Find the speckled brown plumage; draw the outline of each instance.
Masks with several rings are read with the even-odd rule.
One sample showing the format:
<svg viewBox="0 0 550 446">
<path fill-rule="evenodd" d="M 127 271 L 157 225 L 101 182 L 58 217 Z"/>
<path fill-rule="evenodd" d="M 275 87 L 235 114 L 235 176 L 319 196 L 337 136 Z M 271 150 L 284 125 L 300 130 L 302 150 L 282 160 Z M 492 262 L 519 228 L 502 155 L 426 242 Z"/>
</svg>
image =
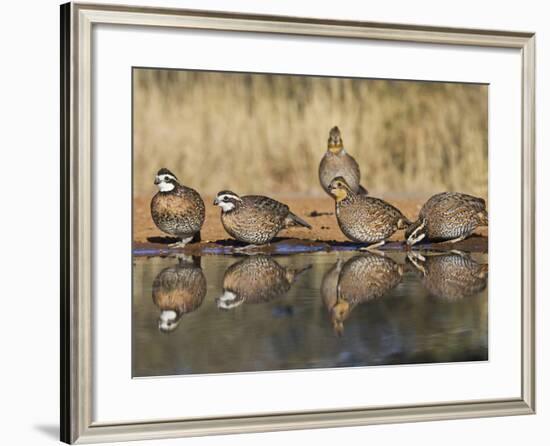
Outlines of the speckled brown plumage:
<svg viewBox="0 0 550 446">
<path fill-rule="evenodd" d="M 398 284 L 401 280 L 403 272 L 403 267 L 398 264 L 391 258 L 370 253 L 364 253 L 353 257 L 344 264 L 339 275 L 338 284 L 338 293 L 339 299 L 344 299 L 352 305 L 381 297 Z"/>
<path fill-rule="evenodd" d="M 229 267 L 224 274 L 223 283 L 224 295 L 217 299 L 218 307 L 227 309 L 235 307 L 243 303 L 261 303 L 268 302 L 287 293 L 299 274 L 308 269 L 310 265 L 304 268 L 296 269 L 282 266 L 270 256 L 256 255 L 240 260 Z"/>
<path fill-rule="evenodd" d="M 475 295 L 484 290 L 487 286 L 488 268 L 488 264 L 480 264 L 475 261 L 468 255 L 464 253 L 454 252 L 450 253 L 426 255 L 427 256 L 420 256 L 410 253 L 406 259 L 413 264 L 421 275 L 423 284 L 428 291 L 434 296 L 450 300 L 456 300 Z"/>
<path fill-rule="evenodd" d="M 403 267 L 389 258 L 371 253 L 367 253 L 350 258 L 342 267 L 338 278 L 337 293 L 337 301 L 331 309 L 331 317 L 334 329 L 337 334 L 342 334 L 344 320 L 348 318 L 352 310 L 357 305 L 383 296 L 400 282 L 403 274 Z"/>
<path fill-rule="evenodd" d="M 221 218 L 222 224 L 229 235 L 238 240 L 250 244 L 259 245 L 268 243 L 283 229 L 295 226 L 311 228 L 309 224 L 291 212 L 287 205 L 268 197 L 256 195 L 252 195 L 240 197 L 232 192 L 228 191 L 223 191 L 218 194 L 215 204 L 227 196 L 234 208 L 227 210 L 222 209 Z"/>
<path fill-rule="evenodd" d="M 329 188 L 336 201 L 336 215 L 339 226 L 345 236 L 354 241 L 365 243 L 375 243 L 384 241 L 399 229 L 404 229 L 410 224 L 409 220 L 394 206 L 381 199 L 353 192 L 341 176 L 332 181 Z"/>
<path fill-rule="evenodd" d="M 171 180 L 174 186 L 172 190 L 164 192 L 160 191 L 154 196 L 151 202 L 151 214 L 154 222 L 160 230 L 170 235 L 185 239 L 191 238 L 200 231 L 205 219 L 205 207 L 202 199 L 198 192 L 191 188 L 181 185 L 176 180 Z"/>
<path fill-rule="evenodd" d="M 357 193 L 368 193 L 360 184 L 360 171 L 359 166 L 355 159 L 345 151 L 340 131 L 337 127 L 333 127 L 330 132 L 328 142 L 328 149 L 321 160 L 318 173 L 320 182 L 324 190 L 330 195 L 329 186 L 331 181 L 335 178 L 340 176 L 344 178 L 352 190 Z"/>
<path fill-rule="evenodd" d="M 450 240 L 457 241 L 470 236 L 477 227 L 488 225 L 488 216 L 484 199 L 461 193 L 449 192 L 443 192 L 433 196 L 424 204 L 419 213 L 418 219 L 407 230 L 405 235 L 408 244 L 414 244 L 421 240 L 440 241 Z"/>
<path fill-rule="evenodd" d="M 175 319 L 171 323 L 175 325 L 169 329 L 175 328 L 184 314 L 194 311 L 200 307 L 206 294 L 207 287 L 206 283 L 206 279 L 200 267 L 196 265 L 193 261 L 184 260 L 180 260 L 177 265 L 165 268 L 157 275 L 152 285 L 152 296 L 154 304 L 162 311 L 166 311 L 170 310 L 176 313 Z"/>
</svg>

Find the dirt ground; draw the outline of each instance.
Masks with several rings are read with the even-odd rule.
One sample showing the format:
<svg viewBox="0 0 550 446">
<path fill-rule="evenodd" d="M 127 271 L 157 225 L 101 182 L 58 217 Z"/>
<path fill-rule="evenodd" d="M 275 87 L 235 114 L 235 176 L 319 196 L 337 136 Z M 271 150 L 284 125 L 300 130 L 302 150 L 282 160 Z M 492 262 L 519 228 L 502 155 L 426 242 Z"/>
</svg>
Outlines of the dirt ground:
<svg viewBox="0 0 550 446">
<path fill-rule="evenodd" d="M 311 231 L 305 228 L 293 228 L 279 232 L 279 239 L 299 239 L 295 242 L 312 244 L 320 241 L 324 245 L 328 242 L 343 242 L 348 241 L 340 230 L 334 214 L 334 201 L 328 197 L 294 197 L 270 195 L 274 198 L 287 204 L 293 212 L 306 220 L 312 227 Z M 148 249 L 163 248 L 176 240 L 163 233 L 157 228 L 152 220 L 150 212 L 150 197 L 141 196 L 134 199 L 134 232 L 133 237 L 135 249 Z M 231 238 L 225 231 L 220 220 L 220 208 L 213 205 L 214 196 L 203 196 L 206 207 L 206 219 L 201 232 L 201 246 L 226 243 Z M 487 228 L 478 228 L 476 236 L 454 245 L 451 249 L 463 249 L 468 251 L 487 252 Z M 402 211 L 411 221 L 415 220 L 424 200 L 403 199 L 386 199 Z M 403 231 L 397 231 L 390 240 L 398 242 L 403 240 Z M 193 250 L 192 243 L 185 248 Z"/>
</svg>

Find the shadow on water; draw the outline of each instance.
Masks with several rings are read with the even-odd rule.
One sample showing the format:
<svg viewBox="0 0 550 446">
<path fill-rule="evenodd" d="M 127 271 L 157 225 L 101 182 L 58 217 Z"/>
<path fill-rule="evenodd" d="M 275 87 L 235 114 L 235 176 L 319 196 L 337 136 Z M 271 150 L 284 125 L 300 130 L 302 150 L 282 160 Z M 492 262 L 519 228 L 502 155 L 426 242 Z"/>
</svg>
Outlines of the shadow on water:
<svg viewBox="0 0 550 446">
<path fill-rule="evenodd" d="M 152 237 L 148 237 L 147 240 L 148 242 L 158 244 L 167 245 L 175 243 L 179 241 L 179 239 L 175 237 L 161 236 L 154 236 Z"/>
<path fill-rule="evenodd" d="M 393 252 L 384 256 L 369 253 L 331 252 L 272 257 L 268 255 L 134 258 L 133 291 L 133 376 L 147 376 L 320 368 L 488 360 L 487 255 L 453 252 L 444 253 L 411 253 Z"/>
</svg>

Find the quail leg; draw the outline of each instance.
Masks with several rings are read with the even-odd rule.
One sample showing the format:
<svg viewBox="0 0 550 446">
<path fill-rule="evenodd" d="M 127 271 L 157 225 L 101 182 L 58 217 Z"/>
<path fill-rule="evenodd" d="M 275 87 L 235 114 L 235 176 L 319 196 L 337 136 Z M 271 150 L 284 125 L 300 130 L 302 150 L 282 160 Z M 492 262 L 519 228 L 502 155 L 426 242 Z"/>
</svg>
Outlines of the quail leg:
<svg viewBox="0 0 550 446">
<path fill-rule="evenodd" d="M 426 275 L 426 272 L 423 263 L 425 261 L 425 257 L 418 253 L 419 254 L 411 252 L 406 255 L 408 256 L 409 261 L 424 275 Z"/>
<path fill-rule="evenodd" d="M 179 241 L 174 243 L 169 244 L 168 246 L 171 248 L 184 248 L 193 238 L 193 236 L 189 237 L 183 238 Z"/>
<path fill-rule="evenodd" d="M 411 246 L 419 242 L 424 239 L 426 235 L 425 233 L 421 233 L 421 234 L 415 237 L 414 237 L 412 233 L 407 240 L 406 243 L 409 246 Z"/>
<path fill-rule="evenodd" d="M 461 241 L 465 239 L 466 237 L 466 235 L 463 235 L 461 236 L 451 240 L 446 241 L 446 243 L 450 243 L 453 244 Z"/>
<path fill-rule="evenodd" d="M 467 253 L 466 252 L 455 249 L 454 249 L 450 251 L 452 253 L 460 256 L 466 258 L 471 256 Z"/>
<path fill-rule="evenodd" d="M 250 254 L 250 251 L 252 251 L 260 247 L 261 246 L 268 246 L 266 245 L 262 245 L 250 244 L 248 245 L 239 247 L 235 247 L 234 250 L 234 252 L 241 253 Z"/>
<path fill-rule="evenodd" d="M 458 255 L 465 258 L 470 256 L 466 252 L 455 249 L 447 251 L 447 250 L 440 252 L 434 252 L 429 255 L 433 257 L 440 256 L 448 256 L 449 254 L 453 254 Z M 418 253 L 416 250 L 415 254 Z"/>
<path fill-rule="evenodd" d="M 372 252 L 379 255 L 384 255 L 384 253 L 380 250 L 376 249 L 379 247 L 384 245 L 385 244 L 385 240 L 383 240 L 381 241 L 368 246 L 359 248 L 360 251 L 367 251 Z"/>
<path fill-rule="evenodd" d="M 421 224 L 410 234 L 406 241 L 407 245 L 411 246 L 417 243 L 423 239 L 424 239 L 426 235 L 425 233 L 418 233 L 422 230 L 423 230 L 426 225 L 426 220 L 423 220 Z"/>
<path fill-rule="evenodd" d="M 413 259 L 421 262 L 425 262 L 426 260 L 425 256 L 420 252 L 418 251 L 411 251 L 407 253 L 407 257 L 412 261 Z M 436 255 L 438 254 L 434 254 L 432 255 Z"/>
</svg>

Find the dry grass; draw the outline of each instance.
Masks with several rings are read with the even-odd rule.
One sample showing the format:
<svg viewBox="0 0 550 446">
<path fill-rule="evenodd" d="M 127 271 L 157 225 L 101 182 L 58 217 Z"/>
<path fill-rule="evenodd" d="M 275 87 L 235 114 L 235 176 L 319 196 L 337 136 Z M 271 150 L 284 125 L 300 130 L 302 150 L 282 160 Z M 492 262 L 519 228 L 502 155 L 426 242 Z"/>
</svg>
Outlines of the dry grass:
<svg viewBox="0 0 550 446">
<path fill-rule="evenodd" d="M 321 194 L 317 173 L 318 163 L 325 150 L 329 128 L 336 124 L 342 129 L 345 147 L 358 161 L 362 171 L 362 183 L 374 193 L 411 196 L 452 189 L 487 197 L 487 102 L 487 86 L 444 83 L 221 73 L 138 69 L 134 73 L 134 169 L 136 194 L 151 194 L 153 176 L 160 167 L 170 168 L 182 181 L 204 193 L 212 194 L 222 189 L 232 189 L 239 193 L 296 193 Z"/>
</svg>

